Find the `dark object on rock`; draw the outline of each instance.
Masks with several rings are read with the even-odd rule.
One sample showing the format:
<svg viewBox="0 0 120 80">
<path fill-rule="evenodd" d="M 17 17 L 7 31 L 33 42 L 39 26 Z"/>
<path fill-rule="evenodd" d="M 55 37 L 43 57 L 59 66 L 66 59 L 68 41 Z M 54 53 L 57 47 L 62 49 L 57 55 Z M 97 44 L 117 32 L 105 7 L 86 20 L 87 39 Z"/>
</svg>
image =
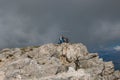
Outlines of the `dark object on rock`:
<svg viewBox="0 0 120 80">
<path fill-rule="evenodd" d="M 68 43 L 69 43 L 69 39 L 65 37 L 62 35 L 61 35 L 59 39 L 59 43 L 57 44 Z"/>
</svg>

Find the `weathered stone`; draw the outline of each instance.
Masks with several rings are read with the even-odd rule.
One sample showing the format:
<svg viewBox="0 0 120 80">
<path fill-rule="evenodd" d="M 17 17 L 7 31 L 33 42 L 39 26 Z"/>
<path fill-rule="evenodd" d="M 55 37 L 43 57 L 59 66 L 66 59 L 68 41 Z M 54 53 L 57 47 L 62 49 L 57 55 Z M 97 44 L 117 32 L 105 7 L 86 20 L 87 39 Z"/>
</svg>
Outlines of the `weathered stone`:
<svg viewBox="0 0 120 80">
<path fill-rule="evenodd" d="M 113 75 L 116 77 L 114 78 L 120 79 L 120 71 L 115 71 Z"/>
<path fill-rule="evenodd" d="M 86 47 L 82 44 L 81 43 L 77 44 L 64 43 L 62 44 L 54 44 L 50 43 L 52 44 L 47 44 L 40 46 L 34 47 L 33 45 L 32 47 L 20 48 L 9 49 L 7 48 L 0 51 L 0 80 L 119 80 L 120 78 L 120 71 L 114 71 L 114 66 L 112 62 L 103 62 L 103 60 L 99 58 L 98 54 L 96 53 L 90 53 L 88 52 Z"/>
<path fill-rule="evenodd" d="M 114 66 L 112 62 L 105 62 L 104 64 L 104 68 L 103 75 L 108 75 L 113 73 L 114 71 Z"/>
</svg>

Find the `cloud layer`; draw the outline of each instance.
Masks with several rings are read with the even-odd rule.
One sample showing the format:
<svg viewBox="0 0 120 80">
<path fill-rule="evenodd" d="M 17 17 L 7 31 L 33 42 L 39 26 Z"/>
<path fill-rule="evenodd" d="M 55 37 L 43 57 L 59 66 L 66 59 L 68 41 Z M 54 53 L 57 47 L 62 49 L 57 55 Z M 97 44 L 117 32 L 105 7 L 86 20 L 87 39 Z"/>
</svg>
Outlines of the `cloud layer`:
<svg viewBox="0 0 120 80">
<path fill-rule="evenodd" d="M 116 46 L 115 45 L 114 50 L 119 51 L 120 51 L 120 46 Z"/>
<path fill-rule="evenodd" d="M 118 0 L 115 1 L 111 0 L 43 0 L 1 0 L 0 3 L 0 49 L 7 47 L 19 47 L 31 45 L 37 45 L 45 43 L 49 43 L 52 42 L 57 43 L 57 38 L 58 40 L 59 35 L 63 34 L 70 38 L 71 43 L 72 42 L 82 42 L 90 48 L 96 48 L 102 45 L 103 46 L 110 44 L 113 44 L 119 42 L 120 38 L 119 36 L 120 32 L 120 9 L 119 11 L 120 4 L 119 6 L 120 1 Z"/>
</svg>

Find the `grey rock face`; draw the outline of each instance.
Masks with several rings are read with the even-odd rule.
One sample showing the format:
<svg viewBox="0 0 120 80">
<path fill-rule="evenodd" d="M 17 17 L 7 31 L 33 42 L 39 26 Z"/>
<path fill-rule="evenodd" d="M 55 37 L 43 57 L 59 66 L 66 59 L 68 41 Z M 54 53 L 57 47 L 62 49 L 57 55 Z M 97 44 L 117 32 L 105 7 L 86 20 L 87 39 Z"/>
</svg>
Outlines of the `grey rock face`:
<svg viewBox="0 0 120 80">
<path fill-rule="evenodd" d="M 88 52 L 86 47 L 82 44 L 81 43 L 77 44 L 64 43 L 62 44 L 48 44 L 40 46 L 36 46 L 23 48 L 5 49 L 1 50 L 0 53 L 0 80 L 119 80 L 120 78 L 120 71 L 114 71 L 114 64 L 111 62 L 103 62 L 103 60 L 99 58 L 98 54 L 96 53 L 92 53 L 92 54 Z"/>
</svg>

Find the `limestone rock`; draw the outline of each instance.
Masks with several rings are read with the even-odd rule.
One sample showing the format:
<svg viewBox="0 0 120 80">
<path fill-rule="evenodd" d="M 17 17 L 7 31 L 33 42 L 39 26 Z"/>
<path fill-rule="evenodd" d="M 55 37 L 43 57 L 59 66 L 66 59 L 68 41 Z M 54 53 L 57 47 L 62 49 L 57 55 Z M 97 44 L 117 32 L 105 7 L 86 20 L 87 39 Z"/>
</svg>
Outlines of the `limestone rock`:
<svg viewBox="0 0 120 80">
<path fill-rule="evenodd" d="M 40 46 L 34 46 L 23 48 L 19 48 L 9 49 L 7 48 L 0 51 L 0 80 L 119 80 L 120 78 L 120 71 L 114 71 L 114 64 L 111 62 L 105 62 L 101 59 L 100 59 L 98 54 L 96 53 L 89 53 L 86 47 L 82 43 L 74 44 L 68 43 L 58 44 L 54 44 L 50 43 L 52 44 L 47 44 Z"/>
</svg>

